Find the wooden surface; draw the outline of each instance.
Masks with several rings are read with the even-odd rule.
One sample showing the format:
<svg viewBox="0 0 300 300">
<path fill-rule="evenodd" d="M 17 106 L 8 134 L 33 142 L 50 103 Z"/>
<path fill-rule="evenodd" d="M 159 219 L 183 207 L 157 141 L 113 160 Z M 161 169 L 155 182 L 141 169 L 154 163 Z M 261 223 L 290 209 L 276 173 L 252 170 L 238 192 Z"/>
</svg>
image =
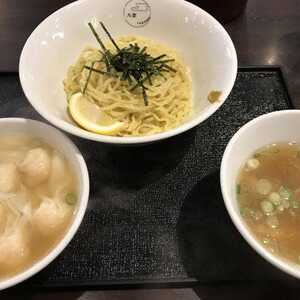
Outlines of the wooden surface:
<svg viewBox="0 0 300 300">
<path fill-rule="evenodd" d="M 237 50 L 240 65 L 281 65 L 285 74 L 292 99 L 295 105 L 300 109 L 300 0 L 248 0 L 248 5 L 245 14 L 225 26 L 232 38 Z M 167 299 L 174 300 L 181 299 L 192 300 L 201 298 L 205 300 L 216 299 L 270 299 L 299 299 L 298 295 L 297 286 L 292 286 L 281 283 L 270 283 L 259 282 L 242 286 L 233 284 L 218 286 L 201 286 L 194 290 L 177 290 L 116 292 L 102 292 L 85 294 L 77 293 L 58 293 L 45 295 L 41 294 L 19 295 L 12 291 L 0 293 L 0 299 L 47 299 L 62 299 L 71 300 L 80 298 L 80 300 L 95 299 Z M 38 23 L 52 12 L 70 1 L 62 0 L 28 0 L 24 1 L 18 0 L 0 0 L 0 71 L 17 71 L 19 55 L 26 38 Z M 192 1 L 200 4 L 201 0 Z"/>
</svg>

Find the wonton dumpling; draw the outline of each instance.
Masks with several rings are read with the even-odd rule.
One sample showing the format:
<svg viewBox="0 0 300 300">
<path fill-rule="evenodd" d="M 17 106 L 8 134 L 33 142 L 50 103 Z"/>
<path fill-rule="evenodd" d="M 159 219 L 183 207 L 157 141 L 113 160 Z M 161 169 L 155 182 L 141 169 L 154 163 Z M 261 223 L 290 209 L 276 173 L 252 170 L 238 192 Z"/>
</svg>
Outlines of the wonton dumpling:
<svg viewBox="0 0 300 300">
<path fill-rule="evenodd" d="M 23 226 L 19 225 L 18 227 L 14 229 L 11 233 L 7 233 L 0 236 L 0 265 L 4 264 L 5 265 L 13 266 L 17 266 L 24 262 L 24 260 L 28 257 L 29 253 L 28 238 L 28 234 Z"/>
<path fill-rule="evenodd" d="M 29 150 L 21 164 L 19 166 L 20 171 L 25 175 L 25 181 L 26 185 L 32 187 L 37 185 L 47 180 L 49 176 L 50 172 L 51 164 L 51 159 L 47 151 L 41 148 L 35 148 L 30 150 Z"/>
<path fill-rule="evenodd" d="M 9 193 L 9 192 L 13 192 L 17 190 L 19 185 L 19 176 L 17 168 L 15 164 L 11 163 L 1 163 L 0 166 L 0 192 Z"/>
<path fill-rule="evenodd" d="M 16 165 L 22 162 L 25 156 L 27 151 L 23 150 L 2 150 L 4 149 L 0 150 L 0 158 L 1 162 L 8 163 L 15 163 Z"/>
<path fill-rule="evenodd" d="M 63 157 L 56 153 L 54 153 L 51 163 L 51 169 L 49 181 L 49 187 L 52 192 L 57 188 L 57 186 L 66 180 L 66 163 Z"/>
<path fill-rule="evenodd" d="M 53 233 L 62 226 L 65 221 L 66 221 L 68 216 L 69 210 L 67 206 L 57 202 L 58 201 L 47 197 L 44 197 L 40 205 L 33 214 L 32 221 L 33 226 L 43 235 L 49 235 Z"/>
</svg>

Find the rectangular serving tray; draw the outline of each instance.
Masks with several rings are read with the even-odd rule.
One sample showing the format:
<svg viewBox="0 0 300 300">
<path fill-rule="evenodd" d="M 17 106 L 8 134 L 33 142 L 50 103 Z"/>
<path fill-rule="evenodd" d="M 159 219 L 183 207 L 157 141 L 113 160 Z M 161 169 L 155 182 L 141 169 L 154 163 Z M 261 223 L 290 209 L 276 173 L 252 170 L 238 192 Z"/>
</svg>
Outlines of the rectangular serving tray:
<svg viewBox="0 0 300 300">
<path fill-rule="evenodd" d="M 62 288 L 67 289 L 80 288 L 85 289 L 114 288 L 167 287 L 186 287 L 198 283 L 213 283 L 226 281 L 282 278 L 282 274 L 265 262 L 246 244 L 232 224 L 225 209 L 220 191 L 219 180 L 219 168 L 223 152 L 230 138 L 245 123 L 262 114 L 277 110 L 293 108 L 280 68 L 276 67 L 246 67 L 239 69 L 236 84 L 230 96 L 223 106 L 209 119 L 192 130 L 171 139 L 155 144 L 136 147 L 117 147 L 84 140 L 71 136 L 85 157 L 90 172 L 91 190 L 89 204 L 84 220 L 74 239 L 62 254 L 44 270 L 18 287 L 29 289 Z M 0 117 L 25 117 L 44 121 L 34 110 L 26 99 L 19 83 L 18 74 L 0 74 Z M 245 261 L 249 267 L 245 273 Z"/>
</svg>

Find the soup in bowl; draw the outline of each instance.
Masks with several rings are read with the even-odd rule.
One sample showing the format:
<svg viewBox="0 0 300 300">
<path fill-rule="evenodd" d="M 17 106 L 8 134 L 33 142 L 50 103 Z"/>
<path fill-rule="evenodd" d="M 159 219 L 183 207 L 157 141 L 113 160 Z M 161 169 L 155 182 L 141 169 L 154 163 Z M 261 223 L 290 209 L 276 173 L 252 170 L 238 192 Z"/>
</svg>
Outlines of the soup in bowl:
<svg viewBox="0 0 300 300">
<path fill-rule="evenodd" d="M 237 59 L 234 46 L 227 32 L 214 18 L 198 7 L 186 1 L 162 0 L 118 1 L 79 0 L 60 9 L 43 21 L 34 31 L 28 39 L 23 49 L 20 59 L 19 71 L 22 87 L 29 101 L 42 116 L 58 127 L 68 132 L 84 138 L 106 143 L 125 144 L 147 143 L 170 137 L 185 131 L 197 125 L 209 117 L 224 103 L 234 84 L 237 72 Z"/>
<path fill-rule="evenodd" d="M 0 119 L 1 134 L 0 139 L 0 290 L 16 284 L 35 274 L 48 264 L 65 248 L 72 238 L 80 225 L 87 205 L 89 190 L 89 180 L 86 165 L 82 156 L 74 144 L 57 130 L 50 126 L 37 121 L 14 118 Z"/>
<path fill-rule="evenodd" d="M 233 137 L 226 148 L 221 165 L 221 188 L 226 207 L 235 225 L 246 240 L 256 251 L 272 264 L 284 271 L 300 279 L 300 237 L 298 233 L 300 225 L 300 144 L 300 134 L 298 129 L 300 125 L 300 110 L 286 110 L 271 113 L 258 117 L 242 127 Z"/>
</svg>

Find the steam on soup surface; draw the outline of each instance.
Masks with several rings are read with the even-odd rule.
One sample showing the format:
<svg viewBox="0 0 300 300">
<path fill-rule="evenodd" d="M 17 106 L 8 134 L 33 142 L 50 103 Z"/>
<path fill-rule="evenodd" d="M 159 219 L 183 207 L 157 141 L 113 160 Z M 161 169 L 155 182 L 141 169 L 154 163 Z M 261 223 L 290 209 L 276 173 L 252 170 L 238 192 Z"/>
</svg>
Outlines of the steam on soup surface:
<svg viewBox="0 0 300 300">
<path fill-rule="evenodd" d="M 21 135 L 0 136 L 0 279 L 10 277 L 28 268 L 51 251 L 62 238 L 71 222 L 76 208 L 76 181 L 75 176 L 66 160 L 61 154 L 44 142 L 33 137 Z"/>
<path fill-rule="evenodd" d="M 300 237 L 299 233 L 300 229 L 300 145 L 293 143 L 288 143 L 284 144 L 273 144 L 258 150 L 246 163 L 243 167 L 239 175 L 237 186 L 237 196 L 241 212 L 248 226 L 257 238 L 267 249 L 273 253 L 296 263 L 300 263 Z"/>
</svg>

